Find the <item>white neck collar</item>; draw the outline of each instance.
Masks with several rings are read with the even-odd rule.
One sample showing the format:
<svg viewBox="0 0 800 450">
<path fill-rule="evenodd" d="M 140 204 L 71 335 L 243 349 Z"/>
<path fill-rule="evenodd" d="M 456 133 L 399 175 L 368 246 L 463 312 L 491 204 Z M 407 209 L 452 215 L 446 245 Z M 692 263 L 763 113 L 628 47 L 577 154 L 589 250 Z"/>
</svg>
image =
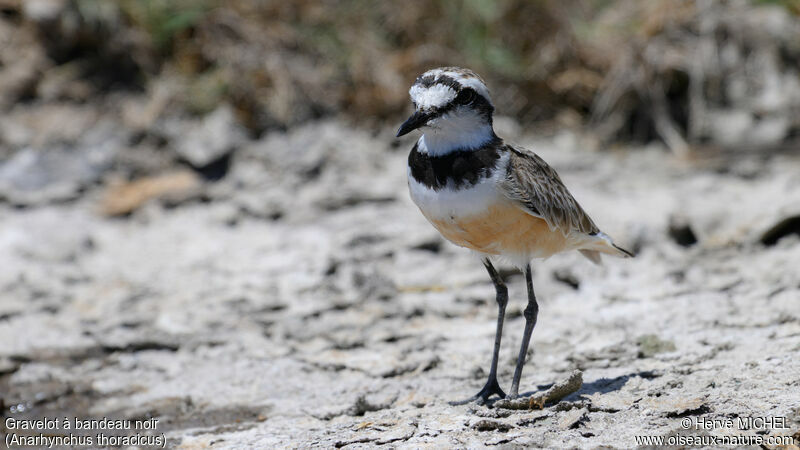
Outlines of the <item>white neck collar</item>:
<svg viewBox="0 0 800 450">
<path fill-rule="evenodd" d="M 423 134 L 418 141 L 417 146 L 417 151 L 433 156 L 438 156 L 445 155 L 453 151 L 478 149 L 496 137 L 490 124 L 485 124 L 481 126 L 475 127 L 474 123 L 467 127 L 459 127 L 449 122 L 444 129 L 440 128 L 426 127 Z"/>
</svg>

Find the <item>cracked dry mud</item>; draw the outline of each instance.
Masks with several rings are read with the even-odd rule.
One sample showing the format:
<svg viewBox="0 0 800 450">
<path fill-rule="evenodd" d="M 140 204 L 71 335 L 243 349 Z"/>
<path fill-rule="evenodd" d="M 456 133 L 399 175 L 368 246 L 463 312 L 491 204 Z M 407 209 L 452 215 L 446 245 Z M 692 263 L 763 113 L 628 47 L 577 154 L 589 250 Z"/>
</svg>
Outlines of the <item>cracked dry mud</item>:
<svg viewBox="0 0 800 450">
<path fill-rule="evenodd" d="M 682 418 L 785 417 L 790 428 L 766 433 L 791 435 L 800 429 L 800 238 L 790 232 L 768 247 L 759 242 L 766 229 L 800 212 L 800 160 L 797 155 L 733 156 L 717 161 L 678 162 L 658 148 L 619 153 L 587 152 L 569 134 L 550 140 L 517 139 L 549 160 L 600 227 L 639 255 L 633 260 L 606 259 L 596 267 L 575 253 L 535 262 L 535 282 L 541 309 L 521 387 L 526 396 L 546 389 L 579 368 L 584 380 L 580 390 L 542 409 L 516 411 L 480 405 L 451 406 L 447 402 L 474 394 L 485 381 L 495 326 L 494 291 L 479 261 L 468 252 L 443 242 L 409 201 L 404 181 L 409 140 L 394 146 L 388 134 L 374 136 L 335 122 L 320 122 L 249 143 L 234 154 L 228 175 L 178 206 L 149 203 L 128 217 L 109 219 L 97 214 L 103 192 L 90 189 L 74 201 L 22 209 L 0 204 L 0 398 L 6 416 L 34 418 L 46 416 L 160 418 L 159 427 L 175 448 L 280 447 L 477 447 L 501 444 L 554 447 L 635 446 L 634 436 L 736 432 L 681 429 Z M 508 267 L 502 267 L 511 293 L 499 367 L 500 385 L 509 387 L 523 324 L 524 280 Z M 674 237 L 675 216 L 696 236 L 696 245 Z"/>
</svg>

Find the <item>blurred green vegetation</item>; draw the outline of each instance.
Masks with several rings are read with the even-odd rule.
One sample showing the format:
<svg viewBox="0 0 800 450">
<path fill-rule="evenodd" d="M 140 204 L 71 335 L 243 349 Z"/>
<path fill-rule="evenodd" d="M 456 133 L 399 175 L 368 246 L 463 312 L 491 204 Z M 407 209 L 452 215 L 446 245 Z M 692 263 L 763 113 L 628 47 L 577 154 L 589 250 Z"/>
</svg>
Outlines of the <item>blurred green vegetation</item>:
<svg viewBox="0 0 800 450">
<path fill-rule="evenodd" d="M 142 29 L 149 35 L 155 47 L 161 51 L 169 51 L 175 39 L 183 33 L 191 29 L 200 22 L 216 3 L 209 0 L 114 0 L 124 15 L 129 19 L 132 26 Z M 105 1 L 103 0 L 87 0 L 94 2 Z"/>
<path fill-rule="evenodd" d="M 507 113 L 532 120 L 553 117 L 557 101 L 586 113 L 600 73 L 606 69 L 604 60 L 582 53 L 579 40 L 597 38 L 600 28 L 592 24 L 591 18 L 616 5 L 612 0 L 443 0 L 398 2 L 358 0 L 319 1 L 229 0 L 74 0 L 84 23 L 109 33 L 123 30 L 134 37 L 126 50 L 137 61 L 145 81 L 161 76 L 166 71 L 179 74 L 185 87 L 179 100 L 190 113 L 201 114 L 213 109 L 215 102 L 227 100 L 239 108 L 248 126 L 257 131 L 274 126 L 285 126 L 322 115 L 340 112 L 363 115 L 377 121 L 400 114 L 406 107 L 406 84 L 423 70 L 442 65 L 468 66 L 501 86 L 496 93 L 512 105 Z M 595 84 L 574 89 L 562 82 L 553 87 L 552 80 L 572 67 L 581 67 L 583 80 Z M 519 102 L 521 92 L 530 93 L 538 102 Z M 100 40 L 97 46 L 112 45 Z"/>
</svg>

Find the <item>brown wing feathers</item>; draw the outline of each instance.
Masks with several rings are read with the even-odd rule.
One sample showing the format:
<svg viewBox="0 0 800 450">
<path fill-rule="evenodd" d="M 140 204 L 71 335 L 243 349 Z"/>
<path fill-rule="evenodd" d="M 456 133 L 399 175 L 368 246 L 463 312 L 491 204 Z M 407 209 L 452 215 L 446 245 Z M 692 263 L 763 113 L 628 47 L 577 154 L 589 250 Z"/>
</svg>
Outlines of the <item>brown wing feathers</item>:
<svg viewBox="0 0 800 450">
<path fill-rule="evenodd" d="M 531 213 L 544 219 L 551 228 L 557 228 L 565 235 L 573 231 L 577 231 L 588 234 L 594 234 L 600 231 L 597 227 L 569 192 L 557 173 L 547 163 L 534 153 L 508 145 L 506 147 L 510 152 L 510 158 L 507 178 L 500 185 L 508 198 L 520 203 L 522 207 Z"/>
</svg>

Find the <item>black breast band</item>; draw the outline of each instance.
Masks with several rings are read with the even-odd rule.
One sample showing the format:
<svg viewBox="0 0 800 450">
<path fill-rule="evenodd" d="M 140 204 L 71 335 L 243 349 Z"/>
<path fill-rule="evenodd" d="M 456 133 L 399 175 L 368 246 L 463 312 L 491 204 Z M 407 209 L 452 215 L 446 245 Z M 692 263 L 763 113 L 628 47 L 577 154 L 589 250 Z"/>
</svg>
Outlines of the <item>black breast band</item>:
<svg viewBox="0 0 800 450">
<path fill-rule="evenodd" d="M 456 188 L 473 186 L 484 177 L 490 176 L 496 168 L 497 161 L 500 157 L 500 150 L 502 142 L 500 138 L 495 137 L 479 149 L 455 150 L 440 156 L 432 156 L 426 153 L 419 152 L 417 144 L 415 144 L 409 155 L 408 163 L 411 171 L 411 176 L 418 182 L 435 190 L 440 190 L 450 183 Z"/>
</svg>

